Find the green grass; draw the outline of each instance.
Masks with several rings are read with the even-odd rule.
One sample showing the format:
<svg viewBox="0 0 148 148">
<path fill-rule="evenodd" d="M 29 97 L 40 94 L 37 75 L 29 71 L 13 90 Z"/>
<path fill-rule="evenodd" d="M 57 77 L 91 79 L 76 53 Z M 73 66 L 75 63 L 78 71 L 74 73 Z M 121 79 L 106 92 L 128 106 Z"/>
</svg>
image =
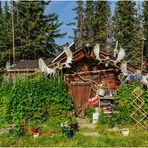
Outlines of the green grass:
<svg viewBox="0 0 148 148">
<path fill-rule="evenodd" d="M 37 147 L 35 146 L 42 147 L 48 146 L 53 147 L 60 147 L 64 146 L 69 147 L 75 146 L 80 147 L 93 147 L 97 146 L 106 147 L 106 146 L 111 147 L 139 147 L 137 146 L 143 147 L 147 147 L 148 145 L 148 131 L 143 130 L 139 129 L 130 129 L 130 133 L 128 137 L 126 137 L 122 136 L 120 132 L 115 132 L 117 133 L 111 132 L 103 132 L 99 131 L 100 136 L 98 137 L 87 137 L 82 135 L 83 129 L 82 128 L 81 132 L 76 134 L 73 138 L 69 139 L 67 139 L 67 137 L 61 135 L 61 134 L 50 136 L 41 136 L 37 138 L 34 139 L 32 136 L 28 135 L 26 135 L 18 139 L 9 134 L 1 134 L 0 137 L 0 147 Z M 84 133 L 86 130 L 85 128 Z"/>
</svg>

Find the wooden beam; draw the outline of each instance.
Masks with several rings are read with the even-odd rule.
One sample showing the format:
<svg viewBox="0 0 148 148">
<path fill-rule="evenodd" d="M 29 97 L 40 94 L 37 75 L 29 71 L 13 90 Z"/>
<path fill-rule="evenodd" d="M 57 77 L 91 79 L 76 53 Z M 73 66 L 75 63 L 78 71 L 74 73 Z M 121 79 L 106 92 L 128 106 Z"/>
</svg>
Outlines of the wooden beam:
<svg viewBox="0 0 148 148">
<path fill-rule="evenodd" d="M 95 74 L 103 72 L 112 71 L 114 71 L 114 69 L 109 69 L 105 70 L 98 70 L 92 71 L 80 72 L 76 72 L 73 74 L 65 74 L 65 76 L 73 76 L 77 75 L 90 74 Z"/>
</svg>

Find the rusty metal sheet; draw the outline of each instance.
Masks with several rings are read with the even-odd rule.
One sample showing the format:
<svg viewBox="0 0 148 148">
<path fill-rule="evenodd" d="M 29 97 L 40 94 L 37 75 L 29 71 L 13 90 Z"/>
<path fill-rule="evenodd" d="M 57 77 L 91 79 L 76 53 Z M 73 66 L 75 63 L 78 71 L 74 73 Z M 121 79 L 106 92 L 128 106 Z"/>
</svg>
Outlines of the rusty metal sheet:
<svg viewBox="0 0 148 148">
<path fill-rule="evenodd" d="M 92 86 L 91 82 L 75 81 L 76 82 L 71 82 L 71 88 L 73 100 L 75 106 L 76 112 L 79 117 L 84 117 L 84 111 L 87 105 L 88 100 L 90 97 L 91 90 Z"/>
</svg>

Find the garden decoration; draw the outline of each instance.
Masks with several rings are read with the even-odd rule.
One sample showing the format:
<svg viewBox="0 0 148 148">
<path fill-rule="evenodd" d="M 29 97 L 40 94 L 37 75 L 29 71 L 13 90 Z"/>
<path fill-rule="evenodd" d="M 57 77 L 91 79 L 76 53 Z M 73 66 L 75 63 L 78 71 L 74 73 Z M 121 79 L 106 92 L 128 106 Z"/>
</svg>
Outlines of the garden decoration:
<svg viewBox="0 0 148 148">
<path fill-rule="evenodd" d="M 60 69 L 64 68 L 63 67 L 69 68 L 72 66 L 68 65 L 72 63 L 72 59 L 73 57 L 72 52 L 67 46 L 63 46 L 64 51 L 67 57 L 66 62 L 62 63 L 63 64 L 57 63 L 57 65 L 55 67 L 51 68 L 48 67 L 45 63 L 41 57 L 39 60 L 39 68 L 41 71 L 42 72 L 48 75 L 53 75 L 54 76 L 55 75 L 57 70 Z"/>
<path fill-rule="evenodd" d="M 121 61 L 125 56 L 125 51 L 121 46 L 117 56 L 116 60 L 111 60 L 109 56 L 108 55 L 105 59 L 101 59 L 99 55 L 100 53 L 100 46 L 97 42 L 93 49 L 95 57 L 96 57 L 96 59 L 100 61 L 98 64 L 102 63 L 103 62 L 104 62 L 106 67 L 108 67 L 109 63 L 112 62 L 113 62 L 115 66 L 116 64 L 121 62 Z M 116 47 L 117 49 L 117 44 Z"/>
<path fill-rule="evenodd" d="M 48 75 L 48 74 L 51 75 L 55 75 L 56 71 L 56 69 L 57 67 L 52 68 L 48 68 L 48 67 L 45 63 L 41 57 L 39 60 L 39 68 L 41 71 L 42 72 Z"/>
<path fill-rule="evenodd" d="M 70 68 L 72 66 L 68 65 L 72 63 L 73 54 L 72 56 L 72 51 L 66 46 L 62 47 L 64 48 L 64 51 L 67 57 L 67 59 L 65 63 L 62 64 L 65 65 L 66 68 Z"/>
<path fill-rule="evenodd" d="M 136 97 L 132 102 L 132 106 L 136 109 L 130 114 L 132 115 L 130 115 L 133 120 L 137 122 L 136 123 L 135 126 L 139 124 L 141 126 L 146 129 L 146 128 L 142 123 L 142 122 L 147 116 L 147 114 L 143 108 L 142 108 L 144 104 L 144 100 L 141 98 L 141 94 L 142 96 L 143 91 L 142 89 L 138 87 L 139 88 L 137 88 L 133 91 L 133 95 Z"/>
<path fill-rule="evenodd" d="M 118 45 L 118 41 L 116 41 L 116 46 L 114 50 L 113 51 L 113 56 L 116 57 L 118 56 L 118 48 L 117 50 Z"/>
</svg>

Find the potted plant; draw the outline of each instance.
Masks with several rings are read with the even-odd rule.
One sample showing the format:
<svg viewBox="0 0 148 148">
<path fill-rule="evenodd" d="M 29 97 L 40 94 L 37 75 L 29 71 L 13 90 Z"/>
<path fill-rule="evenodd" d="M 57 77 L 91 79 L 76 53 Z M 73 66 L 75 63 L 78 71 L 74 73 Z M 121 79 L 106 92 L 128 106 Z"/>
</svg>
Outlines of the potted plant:
<svg viewBox="0 0 148 148">
<path fill-rule="evenodd" d="M 69 126 L 70 122 L 64 122 L 64 124 L 61 124 L 62 131 L 62 135 L 68 136 L 66 137 L 68 138 L 72 138 L 74 134 L 74 132 L 70 125 Z"/>
<path fill-rule="evenodd" d="M 71 122 L 71 128 L 73 129 L 74 133 L 77 131 L 78 125 L 77 127 L 77 122 L 76 117 L 72 117 Z"/>
</svg>

